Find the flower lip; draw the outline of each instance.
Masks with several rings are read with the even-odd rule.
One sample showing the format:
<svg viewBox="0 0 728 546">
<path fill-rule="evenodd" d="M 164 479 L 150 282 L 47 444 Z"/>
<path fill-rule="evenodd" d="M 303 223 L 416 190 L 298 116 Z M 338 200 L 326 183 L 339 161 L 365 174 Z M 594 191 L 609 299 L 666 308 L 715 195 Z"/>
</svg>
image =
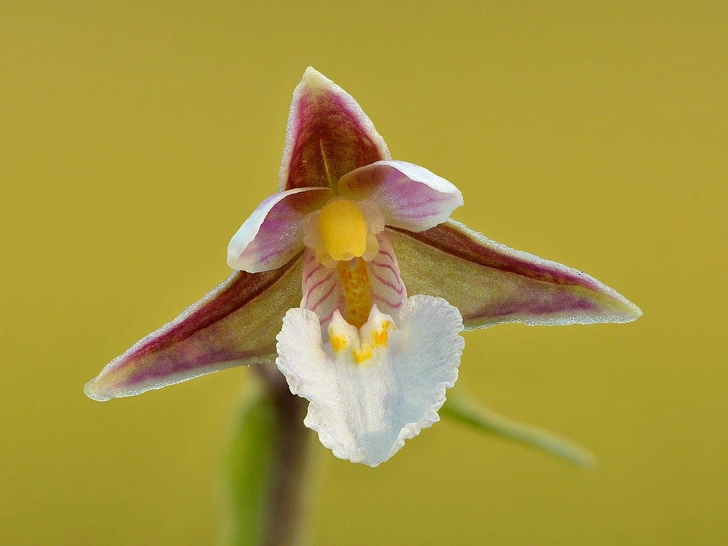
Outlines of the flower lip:
<svg viewBox="0 0 728 546">
<path fill-rule="evenodd" d="M 445 391 L 456 382 L 464 341 L 460 334 L 463 327 L 459 311 L 441 299 L 418 295 L 408 299 L 402 309 L 398 323 L 374 306 L 365 325 L 358 329 L 349 324 L 336 312 L 330 325 L 335 335 L 333 343 L 323 341 L 319 320 L 313 312 L 303 309 L 292 309 L 286 314 L 281 331 L 277 337 L 278 367 L 285 375 L 291 391 L 311 401 L 304 424 L 318 433 L 320 441 L 338 457 L 375 467 L 389 459 L 410 439 L 439 420 L 437 412 L 445 401 Z"/>
</svg>

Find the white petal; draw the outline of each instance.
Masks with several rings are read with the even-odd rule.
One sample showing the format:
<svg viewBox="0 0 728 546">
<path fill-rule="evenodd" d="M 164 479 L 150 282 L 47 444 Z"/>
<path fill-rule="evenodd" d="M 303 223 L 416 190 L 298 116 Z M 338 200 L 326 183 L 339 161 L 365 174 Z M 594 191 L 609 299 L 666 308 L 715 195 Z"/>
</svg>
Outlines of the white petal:
<svg viewBox="0 0 728 546">
<path fill-rule="evenodd" d="M 278 367 L 285 375 L 292 392 L 311 401 L 304 425 L 318 432 L 320 441 L 340 458 L 375 466 L 389 459 L 403 446 L 404 442 L 439 420 L 437 412 L 445 400 L 445 390 L 455 384 L 464 343 L 459 333 L 463 328 L 459 311 L 442 299 L 419 295 L 408 299 L 400 311 L 399 329 L 391 326 L 385 343 L 369 343 L 374 333 L 381 330 L 383 324 L 393 320 L 373 307 L 369 320 L 360 331 L 346 323 L 336 311 L 329 327 L 332 341 L 323 342 L 318 316 L 314 312 L 303 309 L 292 309 L 288 311 L 277 339 Z M 361 353 L 368 349 L 369 358 L 361 358 Z"/>
</svg>

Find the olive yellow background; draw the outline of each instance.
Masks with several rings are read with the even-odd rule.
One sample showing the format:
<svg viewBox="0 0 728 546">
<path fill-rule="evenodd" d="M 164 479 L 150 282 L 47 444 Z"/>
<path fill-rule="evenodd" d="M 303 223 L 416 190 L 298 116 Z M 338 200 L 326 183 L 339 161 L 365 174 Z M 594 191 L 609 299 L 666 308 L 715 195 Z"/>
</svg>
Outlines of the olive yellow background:
<svg viewBox="0 0 728 546">
<path fill-rule="evenodd" d="M 728 470 L 726 334 L 726 260 L 728 151 L 728 5 L 724 2 L 391 1 L 53 2 L 3 0 L 0 4 L 0 246 L 2 250 L 0 336 L 0 543 L 10 545 L 215 545 L 220 529 L 223 484 L 220 469 L 248 370 L 233 369 L 137 397 L 99 404 L 84 397 L 81 386 L 114 357 L 181 311 L 228 275 L 225 256 L 228 239 L 261 200 L 275 191 L 290 97 L 305 67 L 312 64 L 355 96 L 387 141 L 394 157 L 423 165 L 459 186 L 467 204 L 453 215 L 494 240 L 585 270 L 641 306 L 645 315 L 634 324 L 533 328 L 512 324 L 467 334 L 460 381 L 486 404 L 506 415 L 550 428 L 585 444 L 599 456 L 594 471 L 580 471 L 534 451 L 442 421 L 377 470 L 340 461 L 326 451 L 315 528 L 316 544 L 599 545 L 715 545 L 728 543 Z"/>
</svg>

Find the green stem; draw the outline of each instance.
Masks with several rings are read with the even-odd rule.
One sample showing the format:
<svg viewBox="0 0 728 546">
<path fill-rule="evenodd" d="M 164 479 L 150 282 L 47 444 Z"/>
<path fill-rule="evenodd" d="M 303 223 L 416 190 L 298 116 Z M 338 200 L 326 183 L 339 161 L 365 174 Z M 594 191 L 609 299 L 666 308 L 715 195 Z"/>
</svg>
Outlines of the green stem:
<svg viewBox="0 0 728 546">
<path fill-rule="evenodd" d="M 308 407 L 306 401 L 290 393 L 282 375 L 273 367 L 258 366 L 264 388 L 257 390 L 244 408 L 230 456 L 228 468 L 231 485 L 232 519 L 227 544 L 234 546 L 302 546 L 309 543 L 309 527 L 312 499 L 311 490 L 317 474 L 315 462 L 315 435 L 302 424 Z"/>
<path fill-rule="evenodd" d="M 592 468 L 595 464 L 594 456 L 586 449 L 568 439 L 528 424 L 520 423 L 505 417 L 479 404 L 463 393 L 462 389 L 454 389 L 448 396 L 447 400 L 439 412 L 442 417 L 449 417 L 482 431 L 512 440 L 549 453 L 565 461 L 583 468 Z"/>
</svg>

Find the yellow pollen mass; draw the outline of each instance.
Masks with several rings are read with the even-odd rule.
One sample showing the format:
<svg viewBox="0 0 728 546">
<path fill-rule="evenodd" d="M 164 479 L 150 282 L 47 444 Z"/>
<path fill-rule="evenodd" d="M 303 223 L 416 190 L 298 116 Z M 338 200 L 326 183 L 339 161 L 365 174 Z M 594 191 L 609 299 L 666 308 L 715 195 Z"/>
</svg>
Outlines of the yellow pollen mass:
<svg viewBox="0 0 728 546">
<path fill-rule="evenodd" d="M 349 260 L 353 258 L 362 256 L 366 250 L 367 230 L 366 220 L 360 208 L 352 201 L 345 199 L 335 199 L 326 204 L 321 210 L 318 217 L 318 228 L 327 251 L 332 258 L 338 261 Z"/>
</svg>

